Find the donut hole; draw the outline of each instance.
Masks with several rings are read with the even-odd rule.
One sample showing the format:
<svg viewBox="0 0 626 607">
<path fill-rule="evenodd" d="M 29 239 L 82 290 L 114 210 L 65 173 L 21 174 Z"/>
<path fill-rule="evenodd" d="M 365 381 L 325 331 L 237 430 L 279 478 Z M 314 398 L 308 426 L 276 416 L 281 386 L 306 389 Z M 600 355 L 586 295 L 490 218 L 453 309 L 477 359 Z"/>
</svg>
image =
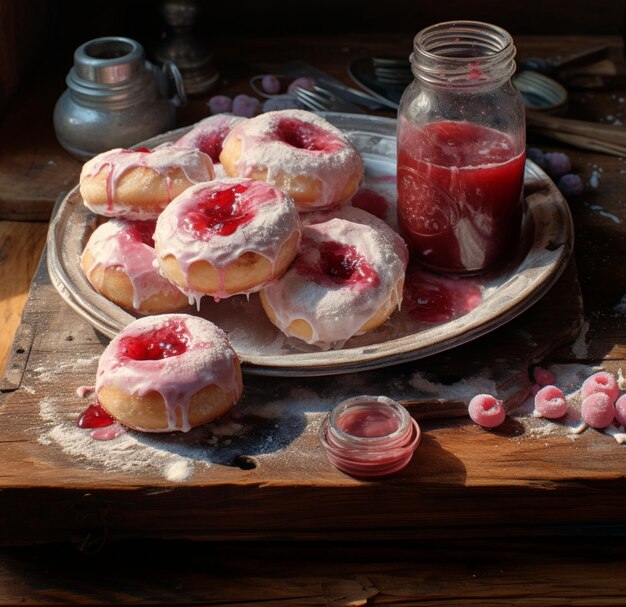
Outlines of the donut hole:
<svg viewBox="0 0 626 607">
<path fill-rule="evenodd" d="M 139 220 L 132 222 L 123 233 L 123 237 L 124 237 L 132 241 L 142 243 L 152 248 L 155 248 L 154 237 L 154 233 L 156 224 L 156 220 Z"/>
<path fill-rule="evenodd" d="M 300 150 L 317 151 L 326 151 L 329 147 L 330 140 L 325 133 L 314 125 L 302 122 L 298 120 L 290 118 L 283 118 L 278 123 L 276 130 L 278 139 L 291 146 Z"/>
<path fill-rule="evenodd" d="M 331 241 L 319 243 L 319 257 L 316 264 L 305 256 L 299 258 L 296 267 L 299 272 L 308 276 L 322 286 L 329 286 L 336 285 L 340 286 L 347 285 L 377 286 L 380 281 L 378 274 L 354 246 Z"/>
<path fill-rule="evenodd" d="M 119 340 L 119 346 L 122 356 L 137 361 L 160 360 L 182 355 L 187 351 L 191 337 L 186 327 L 183 323 L 172 320 L 165 325 L 148 333 L 137 335 L 128 335 Z"/>
</svg>

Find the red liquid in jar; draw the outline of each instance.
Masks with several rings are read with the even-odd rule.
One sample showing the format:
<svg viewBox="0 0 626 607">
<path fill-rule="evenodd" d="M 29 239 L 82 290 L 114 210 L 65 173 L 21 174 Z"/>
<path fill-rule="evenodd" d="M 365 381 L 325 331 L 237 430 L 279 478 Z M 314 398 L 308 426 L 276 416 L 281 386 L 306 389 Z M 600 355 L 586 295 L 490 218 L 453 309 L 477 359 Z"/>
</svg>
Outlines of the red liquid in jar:
<svg viewBox="0 0 626 607">
<path fill-rule="evenodd" d="M 523 202 L 522 195 L 525 153 L 516 151 L 512 138 L 499 131 L 468 122 L 439 121 L 419 127 L 404 120 L 400 127 L 398 149 L 398 215 L 400 232 L 407 242 L 413 258 L 434 270 L 461 273 L 477 272 L 497 267 L 512 257 L 520 243 Z"/>
</svg>

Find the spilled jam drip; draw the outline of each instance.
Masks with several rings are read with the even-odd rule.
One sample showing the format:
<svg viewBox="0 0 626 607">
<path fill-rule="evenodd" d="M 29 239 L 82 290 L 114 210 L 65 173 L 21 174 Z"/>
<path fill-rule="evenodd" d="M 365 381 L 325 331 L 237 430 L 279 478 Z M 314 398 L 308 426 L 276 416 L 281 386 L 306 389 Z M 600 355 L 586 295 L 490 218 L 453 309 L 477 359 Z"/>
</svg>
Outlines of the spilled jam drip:
<svg viewBox="0 0 626 607">
<path fill-rule="evenodd" d="M 113 424 L 116 420 L 97 402 L 89 405 L 87 409 L 78 417 L 77 423 L 78 427 L 85 429 L 91 429 L 107 427 Z"/>
<path fill-rule="evenodd" d="M 153 239 L 156 223 L 154 220 L 139 220 L 133 222 L 125 232 L 125 236 L 132 242 L 140 242 L 154 248 L 155 244 Z"/>
<path fill-rule="evenodd" d="M 416 322 L 434 324 L 450 321 L 465 315 L 482 303 L 482 293 L 479 282 L 475 279 L 469 278 L 461 278 L 455 279 L 437 275 L 426 271 L 416 266 L 411 265 L 407 270 L 403 298 L 403 307 L 407 310 L 410 317 Z"/>
<path fill-rule="evenodd" d="M 187 213 L 183 221 L 183 228 L 195 237 L 207 239 L 214 235 L 227 236 L 232 234 L 242 225 L 252 220 L 255 214 L 250 200 L 243 196 L 250 186 L 242 184 L 238 184 L 224 190 L 205 193 L 203 198 L 198 204 L 194 210 Z"/>
<path fill-rule="evenodd" d="M 384 196 L 372 190 L 366 188 L 362 188 L 354 195 L 351 201 L 352 206 L 368 212 L 382 219 L 386 217 L 389 206 Z"/>
<path fill-rule="evenodd" d="M 280 140 L 295 148 L 310 151 L 324 151 L 329 152 L 336 149 L 340 146 L 335 142 L 333 138 L 317 127 L 313 125 L 293 119 L 282 119 L 277 126 L 277 135 Z"/>
<path fill-rule="evenodd" d="M 297 270 L 303 274 L 310 276 L 317 284 L 342 286 L 347 285 L 364 285 L 379 286 L 379 276 L 363 256 L 358 253 L 354 246 L 334 242 L 323 242 L 319 248 L 319 257 L 316 264 L 312 264 L 303 257 L 297 260 L 296 265 Z"/>
<path fill-rule="evenodd" d="M 190 336 L 185 325 L 181 323 L 169 322 L 167 325 L 151 332 L 137 336 L 128 336 L 121 339 L 119 347 L 123 356 L 137 361 L 160 360 L 181 355 L 186 352 L 190 340 Z"/>
</svg>

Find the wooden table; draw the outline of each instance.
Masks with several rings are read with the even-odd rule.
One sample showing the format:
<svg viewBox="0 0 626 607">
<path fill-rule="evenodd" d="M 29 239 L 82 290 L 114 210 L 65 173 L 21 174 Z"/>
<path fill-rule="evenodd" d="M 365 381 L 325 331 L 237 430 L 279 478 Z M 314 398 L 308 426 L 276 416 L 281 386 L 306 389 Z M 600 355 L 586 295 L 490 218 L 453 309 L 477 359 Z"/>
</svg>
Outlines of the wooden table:
<svg viewBox="0 0 626 607">
<path fill-rule="evenodd" d="M 0 498 L 2 544 L 23 544 L 4 548 L 0 554 L 0 599 L 5 605 L 77 603 L 359 605 L 617 605 L 626 604 L 623 547 L 626 463 L 626 448 L 607 436 L 589 430 L 575 440 L 563 433 L 540 433 L 524 416 L 511 418 L 500 432 L 486 432 L 464 419 L 423 420 L 424 440 L 413 463 L 398 476 L 376 483 L 347 478 L 328 465 L 304 419 L 295 419 L 294 440 L 286 450 L 194 470 L 188 480 L 176 459 L 164 477 L 161 466 L 129 461 L 140 469 L 107 471 L 106 462 L 61 453 L 48 433 L 55 424 L 45 417 L 65 398 L 71 412 L 84 407 L 73 391 L 92 377 L 104 341 L 57 296 L 40 265 L 29 298 L 26 291 L 45 240 L 46 218 L 58 194 L 75 184 L 80 166 L 56 145 L 48 116 L 63 83 L 50 81 L 44 88 L 26 88 L 0 125 L 0 141 L 11 142 L 0 150 L 0 207 L 6 220 L 0 223 L 0 317 L 5 320 L 0 356 L 11 355 L 3 381 Z M 287 393 L 306 401 L 321 393 L 334 394 L 414 378 L 416 371 L 445 385 L 472 376 L 486 360 L 495 368 L 513 368 L 515 378 L 527 377 L 530 363 L 561 364 L 563 370 L 624 370 L 626 325 L 623 303 L 626 281 L 623 181 L 625 159 L 561 147 L 541 139 L 535 142 L 544 149 L 565 149 L 585 182 L 599 183 L 569 202 L 576 228 L 575 261 L 547 297 L 513 323 L 475 342 L 434 359 L 348 379 L 256 380 L 249 383 L 248 403 L 274 383 L 277 402 Z M 351 58 L 368 53 L 408 54 L 411 41 L 374 37 L 283 40 L 280 49 L 270 40 L 217 41 L 216 51 L 226 94 L 249 91 L 246 79 L 296 55 L 348 81 L 344 67 Z M 591 120 L 623 119 L 625 85 L 618 77 L 605 89 L 572 93 L 569 115 Z M 549 56 L 597 42 L 610 43 L 621 74 L 621 40 L 560 37 L 517 39 L 520 56 Z M 180 116 L 182 126 L 206 115 L 206 98 L 193 100 Z M 529 331 L 542 343 L 534 353 L 516 346 Z M 441 377 L 443 365 L 460 375 Z M 236 58 L 225 53 L 226 48 L 238 48 Z"/>
</svg>

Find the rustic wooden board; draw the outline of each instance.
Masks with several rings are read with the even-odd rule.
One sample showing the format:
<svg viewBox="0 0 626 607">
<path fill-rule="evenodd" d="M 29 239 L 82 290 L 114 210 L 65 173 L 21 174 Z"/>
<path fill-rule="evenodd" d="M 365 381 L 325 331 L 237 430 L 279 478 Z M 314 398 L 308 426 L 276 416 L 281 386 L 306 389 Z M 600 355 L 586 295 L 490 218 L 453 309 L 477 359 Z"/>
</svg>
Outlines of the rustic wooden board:
<svg viewBox="0 0 626 607">
<path fill-rule="evenodd" d="M 94 442 L 85 431 L 75 428 L 75 419 L 90 401 L 76 395 L 78 386 L 93 385 L 97 361 L 106 341 L 60 299 L 50 283 L 43 264 L 37 273 L 24 314 L 21 333 L 33 338 L 28 357 L 17 389 L 6 394 L 0 403 L 1 426 L 0 541 L 11 543 L 80 539 L 87 542 L 134 537 L 213 539 L 324 538 L 381 538 L 501 533 L 502 525 L 511 533 L 540 532 L 567 524 L 619 523 L 625 497 L 608 497 L 623 485 L 626 466 L 623 450 L 612 438 L 590 430 L 577 438 L 557 427 L 554 433 L 532 421 L 527 414 L 510 417 L 499 430 L 488 432 L 470 423 L 465 416 L 465 402 L 478 390 L 494 390 L 511 408 L 526 396 L 530 387 L 528 369 L 557 347 L 575 339 L 583 323 L 580 293 L 572 264 L 544 299 L 508 325 L 471 343 L 429 359 L 376 371 L 326 378 L 278 378 L 246 377 L 245 395 L 233 416 L 189 433 L 156 437 L 130 433 L 110 442 Z M 345 397 L 373 392 L 417 401 L 410 411 L 421 422 L 425 437 L 408 469 L 382 481 L 368 482 L 352 479 L 331 467 L 316 436 L 323 414 Z M 8 367 L 15 383 L 25 358 L 23 351 Z"/>
</svg>

